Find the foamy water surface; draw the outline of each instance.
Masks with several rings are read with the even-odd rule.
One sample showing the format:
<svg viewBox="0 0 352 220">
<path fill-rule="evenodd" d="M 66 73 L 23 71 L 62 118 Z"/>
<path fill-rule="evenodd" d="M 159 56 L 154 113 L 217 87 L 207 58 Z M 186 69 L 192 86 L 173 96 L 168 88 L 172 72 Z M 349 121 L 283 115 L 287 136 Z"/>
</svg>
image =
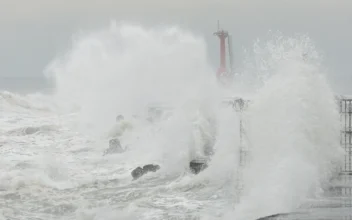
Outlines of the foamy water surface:
<svg viewBox="0 0 352 220">
<path fill-rule="evenodd" d="M 63 57 L 59 57 L 47 67 L 46 76 L 55 83 L 54 93 L 49 95 L 39 93 L 24 95 L 4 91 L 0 93 L 0 219 L 215 219 L 255 219 L 267 215 L 298 210 L 307 210 L 307 203 L 323 201 L 325 187 L 329 182 L 337 165 L 342 162 L 343 152 L 339 146 L 339 116 L 333 93 L 320 66 L 320 59 L 310 39 L 305 36 L 291 38 L 274 36 L 271 41 L 256 44 L 243 75 L 237 75 L 232 86 L 224 89 L 215 82 L 214 69 L 207 64 L 206 44 L 202 38 L 180 28 L 150 29 L 124 24 L 112 24 L 110 27 L 74 37 L 72 46 Z M 244 190 L 240 196 L 237 192 L 236 183 L 239 167 L 239 114 L 231 108 L 220 104 L 226 97 L 239 96 L 252 100 L 243 115 L 246 133 L 244 143 L 249 150 L 248 164 L 243 171 Z M 198 175 L 193 175 L 188 168 L 189 160 L 201 152 L 203 144 L 199 130 L 213 133 L 215 125 L 215 153 L 208 169 Z M 125 153 L 102 156 L 108 145 L 108 132 L 113 127 L 117 114 L 122 114 L 133 127 L 121 137 L 122 147 L 128 147 Z M 172 114 L 154 123 L 147 120 L 148 105 L 162 103 L 171 108 Z M 135 167 L 155 162 L 161 166 L 160 170 L 133 181 L 130 173 Z M 248 73 L 254 80 L 248 80 Z"/>
</svg>

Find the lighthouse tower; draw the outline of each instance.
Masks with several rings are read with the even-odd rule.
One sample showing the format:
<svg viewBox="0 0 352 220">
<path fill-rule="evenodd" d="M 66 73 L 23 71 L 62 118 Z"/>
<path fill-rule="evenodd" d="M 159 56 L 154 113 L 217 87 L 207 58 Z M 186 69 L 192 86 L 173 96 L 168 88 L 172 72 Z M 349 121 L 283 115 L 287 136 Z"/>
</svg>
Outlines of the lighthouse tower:
<svg viewBox="0 0 352 220">
<path fill-rule="evenodd" d="M 228 32 L 222 29 L 220 29 L 219 22 L 218 20 L 218 29 L 214 34 L 216 37 L 217 35 L 220 40 L 220 65 L 217 71 L 217 78 L 220 82 L 224 83 L 229 82 L 232 78 L 232 52 L 231 37 Z M 226 46 L 228 47 L 230 68 L 228 68 L 226 65 L 227 56 L 226 55 Z"/>
</svg>

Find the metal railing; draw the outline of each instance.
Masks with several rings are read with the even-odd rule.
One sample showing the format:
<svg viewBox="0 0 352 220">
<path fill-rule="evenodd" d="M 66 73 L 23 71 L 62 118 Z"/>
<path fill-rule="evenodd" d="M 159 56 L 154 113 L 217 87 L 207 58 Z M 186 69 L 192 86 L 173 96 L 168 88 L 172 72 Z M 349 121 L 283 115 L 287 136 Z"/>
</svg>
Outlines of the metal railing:
<svg viewBox="0 0 352 220">
<path fill-rule="evenodd" d="M 341 147 L 343 147 L 345 151 L 344 162 L 340 170 L 340 179 L 343 184 L 340 188 L 339 193 L 344 196 L 352 196 L 352 98 L 339 97 L 338 99 L 339 103 L 339 107 L 341 127 L 340 143 Z"/>
</svg>

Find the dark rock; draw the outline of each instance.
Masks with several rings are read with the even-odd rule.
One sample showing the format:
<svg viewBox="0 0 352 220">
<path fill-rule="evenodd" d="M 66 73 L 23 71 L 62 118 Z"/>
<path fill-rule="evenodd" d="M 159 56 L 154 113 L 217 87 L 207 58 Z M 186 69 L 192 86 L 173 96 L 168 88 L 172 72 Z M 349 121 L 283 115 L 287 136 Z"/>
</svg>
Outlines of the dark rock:
<svg viewBox="0 0 352 220">
<path fill-rule="evenodd" d="M 144 166 L 143 169 L 144 172 L 150 172 L 148 171 L 155 172 L 161 168 L 159 167 L 161 166 L 152 164 L 148 164 Z"/>
<path fill-rule="evenodd" d="M 134 179 L 138 179 L 139 178 L 145 174 L 149 172 L 155 172 L 161 168 L 159 167 L 161 166 L 152 164 L 148 164 L 144 166 L 142 167 L 144 168 L 139 167 L 135 168 L 131 173 L 131 174 Z"/>
<path fill-rule="evenodd" d="M 131 173 L 131 174 L 134 179 L 137 179 L 145 174 L 143 168 L 139 167 L 135 168 Z"/>
<path fill-rule="evenodd" d="M 208 167 L 207 161 L 201 160 L 192 160 L 190 163 L 190 169 L 194 174 L 198 174 L 199 173 Z"/>
<path fill-rule="evenodd" d="M 135 168 L 131 173 L 131 177 L 132 176 L 134 180 L 139 178 L 145 174 L 149 172 L 155 172 L 160 169 L 160 165 L 148 164 L 146 165 L 144 165 L 143 168 L 139 167 Z M 195 159 L 190 162 L 190 167 L 191 171 L 195 174 L 197 174 L 202 171 L 208 167 L 208 163 L 207 160 L 201 159 Z"/>
<path fill-rule="evenodd" d="M 104 155 L 109 154 L 117 153 L 121 153 L 124 152 L 124 151 L 121 146 L 121 144 L 119 140 L 120 139 L 114 138 L 110 140 L 109 141 L 109 147 L 108 149 L 104 151 Z"/>
</svg>

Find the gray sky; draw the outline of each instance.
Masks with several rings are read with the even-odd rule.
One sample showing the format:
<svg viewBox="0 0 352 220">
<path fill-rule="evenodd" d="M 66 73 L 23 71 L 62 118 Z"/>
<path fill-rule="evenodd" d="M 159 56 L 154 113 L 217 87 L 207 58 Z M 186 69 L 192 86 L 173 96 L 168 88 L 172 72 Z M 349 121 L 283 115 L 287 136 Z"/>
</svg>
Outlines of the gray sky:
<svg viewBox="0 0 352 220">
<path fill-rule="evenodd" d="M 297 33 L 306 33 L 314 40 L 319 49 L 324 52 L 326 65 L 330 71 L 335 73 L 332 80 L 336 83 L 345 82 L 344 88 L 347 82 L 352 82 L 351 54 L 352 48 L 352 0 L 211 0 L 177 0 L 173 1 L 163 0 L 9 0 L 0 0 L 0 76 L 41 76 L 44 68 L 58 53 L 63 51 L 69 46 L 71 34 L 80 29 L 90 29 L 109 25 L 110 19 L 135 21 L 146 25 L 165 24 L 179 24 L 205 36 L 209 47 L 209 58 L 213 64 L 217 64 L 218 41 L 212 34 L 216 27 L 217 19 L 221 21 L 222 26 L 230 31 L 233 35 L 234 51 L 236 60 L 234 64 L 243 60 L 243 48 L 251 49 L 254 39 L 266 36 L 269 30 L 279 30 L 288 36 Z"/>
</svg>

